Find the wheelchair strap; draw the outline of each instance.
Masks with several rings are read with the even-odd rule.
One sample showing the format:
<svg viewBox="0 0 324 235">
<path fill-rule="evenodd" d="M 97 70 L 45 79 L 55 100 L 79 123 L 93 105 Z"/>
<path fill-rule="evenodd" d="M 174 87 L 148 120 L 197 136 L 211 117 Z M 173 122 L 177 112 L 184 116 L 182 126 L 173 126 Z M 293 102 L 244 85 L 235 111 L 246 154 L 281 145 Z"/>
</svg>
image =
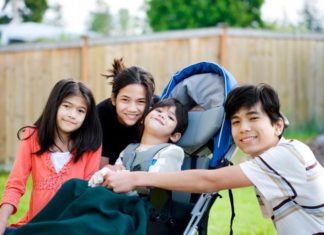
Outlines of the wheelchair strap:
<svg viewBox="0 0 324 235">
<path fill-rule="evenodd" d="M 233 224 L 235 216 L 235 212 L 234 201 L 233 193 L 231 189 L 228 190 L 229 196 L 231 207 L 231 213 L 230 228 L 230 235 L 234 234 L 233 233 Z M 230 165 L 232 165 L 234 164 L 230 161 L 228 161 L 229 166 Z"/>
<path fill-rule="evenodd" d="M 124 165 L 127 170 L 134 171 L 148 171 L 150 166 L 155 164 L 153 157 L 154 158 L 157 153 L 161 150 L 171 145 L 170 143 L 165 143 L 163 144 L 159 144 L 141 152 L 136 152 L 136 150 L 139 145 L 140 144 L 130 144 L 126 147 L 124 151 L 122 160 Z"/>
<path fill-rule="evenodd" d="M 230 228 L 230 235 L 234 234 L 233 233 L 233 223 L 235 216 L 234 200 L 232 190 L 230 189 L 228 190 L 229 196 L 229 197 L 231 205 L 231 213 Z"/>
</svg>

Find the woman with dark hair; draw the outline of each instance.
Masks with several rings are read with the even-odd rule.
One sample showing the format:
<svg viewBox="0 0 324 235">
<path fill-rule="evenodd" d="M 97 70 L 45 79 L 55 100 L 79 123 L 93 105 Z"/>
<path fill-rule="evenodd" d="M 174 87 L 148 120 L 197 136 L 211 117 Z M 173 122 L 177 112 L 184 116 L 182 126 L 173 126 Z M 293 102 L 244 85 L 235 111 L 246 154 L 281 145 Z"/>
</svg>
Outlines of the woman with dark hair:
<svg viewBox="0 0 324 235">
<path fill-rule="evenodd" d="M 143 117 L 148 110 L 152 103 L 152 99 L 155 89 L 155 85 L 153 77 L 150 73 L 139 67 L 134 66 L 130 67 L 125 67 L 122 57 L 121 59 L 115 59 L 110 70 L 108 75 L 104 75 L 107 79 L 112 78 L 112 93 L 110 98 L 104 100 L 100 103 L 97 106 L 103 134 L 102 145 L 102 154 L 101 167 L 102 167 L 108 164 L 114 164 L 120 153 L 128 144 L 132 143 L 139 142 L 140 138 L 140 123 Z"/>
</svg>

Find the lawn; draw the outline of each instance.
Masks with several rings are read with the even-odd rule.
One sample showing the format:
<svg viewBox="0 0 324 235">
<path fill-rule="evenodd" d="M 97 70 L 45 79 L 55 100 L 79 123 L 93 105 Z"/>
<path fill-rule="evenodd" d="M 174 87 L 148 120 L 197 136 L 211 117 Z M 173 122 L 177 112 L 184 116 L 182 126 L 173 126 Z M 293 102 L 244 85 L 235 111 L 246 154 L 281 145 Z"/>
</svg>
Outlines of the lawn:
<svg viewBox="0 0 324 235">
<path fill-rule="evenodd" d="M 243 188 L 232 190 L 234 198 L 235 213 L 235 217 L 233 225 L 233 233 L 241 235 L 275 235 L 276 232 L 272 223 L 271 219 L 265 219 L 262 215 L 252 186 L 247 188 Z M 209 220 L 208 233 L 212 235 L 215 234 L 229 234 L 230 225 L 231 211 L 230 203 L 228 195 L 228 191 L 223 191 L 219 193 L 223 196 L 217 199 L 212 207 Z"/>
</svg>

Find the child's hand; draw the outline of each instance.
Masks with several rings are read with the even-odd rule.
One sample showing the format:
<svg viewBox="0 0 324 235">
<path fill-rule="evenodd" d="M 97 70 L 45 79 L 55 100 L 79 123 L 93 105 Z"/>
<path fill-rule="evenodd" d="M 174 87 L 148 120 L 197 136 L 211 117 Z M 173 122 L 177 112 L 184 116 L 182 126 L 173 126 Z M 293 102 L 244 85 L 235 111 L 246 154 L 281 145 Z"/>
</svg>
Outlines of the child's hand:
<svg viewBox="0 0 324 235">
<path fill-rule="evenodd" d="M 105 178 L 105 176 L 108 172 L 113 171 L 118 171 L 125 170 L 125 167 L 121 164 L 117 164 L 115 165 L 107 165 L 103 168 L 95 173 L 94 174 L 90 179 L 88 183 L 88 186 L 93 187 L 100 185 L 104 182 Z"/>
<path fill-rule="evenodd" d="M 14 208 L 11 204 L 5 203 L 0 207 L 0 235 L 4 234 L 4 233 L 6 229 L 7 223 L 9 216 L 13 213 L 14 209 Z"/>
<path fill-rule="evenodd" d="M 88 183 L 88 186 L 93 187 L 100 185 L 104 180 L 104 176 L 110 171 L 112 171 L 109 168 L 105 167 L 95 173 L 93 175 L 90 179 Z"/>
<path fill-rule="evenodd" d="M 106 174 L 105 179 L 105 180 L 102 184 L 102 186 L 112 189 L 115 192 L 122 193 L 126 193 L 131 191 L 135 188 L 136 184 L 137 178 L 136 176 L 143 172 L 131 172 L 127 170 L 122 170 L 124 171 L 110 171 Z"/>
</svg>

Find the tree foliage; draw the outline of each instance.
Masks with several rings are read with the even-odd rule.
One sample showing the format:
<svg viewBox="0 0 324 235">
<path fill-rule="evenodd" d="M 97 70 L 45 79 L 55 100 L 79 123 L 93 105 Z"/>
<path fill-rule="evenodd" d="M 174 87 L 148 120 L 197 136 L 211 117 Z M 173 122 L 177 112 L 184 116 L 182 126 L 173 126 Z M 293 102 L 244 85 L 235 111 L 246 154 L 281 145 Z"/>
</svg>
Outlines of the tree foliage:
<svg viewBox="0 0 324 235">
<path fill-rule="evenodd" d="M 9 23 L 13 18 L 18 16 L 22 21 L 26 22 L 30 21 L 35 22 L 41 22 L 45 13 L 48 8 L 47 0 L 6 0 L 2 10 L 3 10 L 8 6 L 11 4 L 12 6 L 17 5 L 21 6 L 19 7 L 11 7 L 11 14 L 3 14 L 0 18 L 0 23 Z"/>
<path fill-rule="evenodd" d="M 97 12 L 92 14 L 92 17 L 89 29 L 94 32 L 102 33 L 103 34 L 108 35 L 110 30 L 111 15 L 106 12 Z"/>
<path fill-rule="evenodd" d="M 120 28 L 120 30 L 122 34 L 126 34 L 128 30 L 130 23 L 130 15 L 128 10 L 124 8 L 123 8 L 118 11 L 118 17 Z"/>
<path fill-rule="evenodd" d="M 224 23 L 229 26 L 236 27 L 263 27 L 263 22 L 261 18 L 261 13 L 260 9 L 264 1 L 265 0 L 169 0 L 165 1 L 157 0 L 147 0 L 148 8 L 149 6 L 147 13 L 150 24 L 154 31 L 161 31 L 173 29 L 178 29 L 195 28 L 215 26 L 220 23 Z"/>
<path fill-rule="evenodd" d="M 323 32 L 324 28 L 324 23 L 323 25 L 324 20 L 323 16 L 320 15 L 318 10 L 315 4 L 314 5 L 314 1 L 305 1 L 301 14 L 303 19 L 301 26 L 304 26 L 308 31 L 315 32 Z"/>
<path fill-rule="evenodd" d="M 94 32 L 100 33 L 105 35 L 109 35 L 112 29 L 112 16 L 110 12 L 110 9 L 108 4 L 102 0 L 97 0 L 96 3 L 96 7 L 97 9 L 93 12 L 91 12 L 91 18 L 88 27 L 88 29 Z"/>
<path fill-rule="evenodd" d="M 46 0 L 23 0 L 25 1 L 26 9 L 24 9 L 22 16 L 23 17 L 23 21 L 41 22 L 45 13 L 48 8 L 48 5 Z"/>
</svg>

